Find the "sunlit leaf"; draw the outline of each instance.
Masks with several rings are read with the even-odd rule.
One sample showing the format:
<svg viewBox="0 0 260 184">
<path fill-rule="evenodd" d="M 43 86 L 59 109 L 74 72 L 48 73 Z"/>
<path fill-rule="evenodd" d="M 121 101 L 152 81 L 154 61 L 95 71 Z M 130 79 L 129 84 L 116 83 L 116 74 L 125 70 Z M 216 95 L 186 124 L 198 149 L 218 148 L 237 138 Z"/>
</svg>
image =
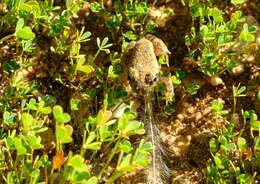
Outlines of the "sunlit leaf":
<svg viewBox="0 0 260 184">
<path fill-rule="evenodd" d="M 214 161 L 216 165 L 219 169 L 224 169 L 225 168 L 222 163 L 222 161 L 218 156 L 214 156 Z"/>
<path fill-rule="evenodd" d="M 88 166 L 84 163 L 84 158 L 82 156 L 78 155 L 74 155 L 73 157 L 69 159 L 68 164 L 70 166 L 78 172 L 88 172 L 89 170 Z"/>
<path fill-rule="evenodd" d="M 17 149 L 17 154 L 20 155 L 24 155 L 28 152 L 27 151 L 23 144 L 21 139 L 17 137 L 14 137 L 13 139 L 15 147 L 16 151 Z"/>
<path fill-rule="evenodd" d="M 44 146 L 41 144 L 41 137 L 39 136 L 37 136 L 33 134 L 30 134 L 26 136 L 26 140 L 28 141 L 30 147 L 34 150 L 40 149 Z"/>
<path fill-rule="evenodd" d="M 61 144 L 69 143 L 73 141 L 72 137 L 71 137 L 73 130 L 73 128 L 69 125 L 63 126 L 65 125 L 57 125 L 56 128 L 56 135 L 57 141 Z"/>
<path fill-rule="evenodd" d="M 69 122 L 71 119 L 70 115 L 67 113 L 63 113 L 63 110 L 61 106 L 57 105 L 56 104 L 53 108 L 53 113 L 55 120 L 59 123 L 63 123 L 61 124 Z"/>
<path fill-rule="evenodd" d="M 33 118 L 31 114 L 27 113 L 23 113 L 21 116 L 22 126 L 23 124 L 23 129 L 26 131 L 30 130 L 31 127 L 33 123 Z"/>
<path fill-rule="evenodd" d="M 35 37 L 35 35 L 32 31 L 30 27 L 26 26 L 16 31 L 16 36 L 19 38 L 28 40 L 30 39 L 34 39 Z"/>
<path fill-rule="evenodd" d="M 246 139 L 242 137 L 238 137 L 237 143 L 238 147 L 241 151 L 243 151 L 247 148 L 247 144 Z"/>
<path fill-rule="evenodd" d="M 85 182 L 84 184 L 97 184 L 98 182 L 98 181 L 97 177 L 94 176 L 92 177 Z"/>
<path fill-rule="evenodd" d="M 245 2 L 245 0 L 231 0 L 231 3 L 235 5 L 237 5 L 241 4 Z"/>
</svg>

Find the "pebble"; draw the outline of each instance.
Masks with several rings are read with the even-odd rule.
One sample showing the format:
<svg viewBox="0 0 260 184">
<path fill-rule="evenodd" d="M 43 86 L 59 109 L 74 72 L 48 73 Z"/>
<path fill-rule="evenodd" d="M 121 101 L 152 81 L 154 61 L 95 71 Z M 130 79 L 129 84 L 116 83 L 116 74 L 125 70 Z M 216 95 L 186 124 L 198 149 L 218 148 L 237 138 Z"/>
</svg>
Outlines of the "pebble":
<svg viewBox="0 0 260 184">
<path fill-rule="evenodd" d="M 204 109 L 202 113 L 203 116 L 208 115 L 211 111 L 212 110 L 211 107 L 208 107 Z"/>
<path fill-rule="evenodd" d="M 248 55 L 246 58 L 246 61 L 251 62 L 253 62 L 255 59 L 256 58 L 252 55 Z"/>
<path fill-rule="evenodd" d="M 225 102 L 222 98 L 218 98 L 217 100 L 224 105 L 225 103 Z"/>
<path fill-rule="evenodd" d="M 177 155 L 181 155 L 186 151 L 190 144 L 191 140 L 191 135 L 184 136 L 180 135 L 182 136 L 173 137 L 168 140 L 171 144 L 170 143 L 171 147 L 170 145 L 171 152 L 172 151 Z"/>
<path fill-rule="evenodd" d="M 177 117 L 181 122 L 185 119 L 184 115 L 182 114 L 178 114 Z"/>
<path fill-rule="evenodd" d="M 240 64 L 238 65 L 232 69 L 232 74 L 236 76 L 237 76 L 243 73 L 244 71 L 244 65 L 242 64 Z"/>
<path fill-rule="evenodd" d="M 190 106 L 192 107 L 187 108 L 187 112 L 190 114 L 194 113 L 196 109 L 194 108 L 196 107 Z"/>
<path fill-rule="evenodd" d="M 185 175 L 179 175 L 181 176 L 174 177 L 172 183 L 175 184 L 191 184 L 191 183 L 186 177 L 185 179 Z"/>
<path fill-rule="evenodd" d="M 260 36 L 256 39 L 256 43 L 260 46 Z"/>
<path fill-rule="evenodd" d="M 211 85 L 214 86 L 224 85 L 224 83 L 222 79 L 218 77 L 211 77 L 210 82 Z"/>
<path fill-rule="evenodd" d="M 183 107 L 187 107 L 185 108 L 190 107 L 191 107 L 191 104 L 187 102 L 184 102 L 183 105 Z"/>
<path fill-rule="evenodd" d="M 197 112 L 195 115 L 195 122 L 197 122 L 203 118 L 201 117 L 203 117 L 201 112 Z"/>
</svg>

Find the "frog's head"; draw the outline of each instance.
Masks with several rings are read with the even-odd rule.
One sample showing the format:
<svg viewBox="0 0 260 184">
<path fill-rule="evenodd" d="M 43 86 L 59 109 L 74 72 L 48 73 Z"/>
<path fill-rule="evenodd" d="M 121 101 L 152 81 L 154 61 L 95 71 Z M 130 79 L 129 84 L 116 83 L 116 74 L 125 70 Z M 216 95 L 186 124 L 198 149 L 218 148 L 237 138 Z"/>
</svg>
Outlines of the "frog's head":
<svg viewBox="0 0 260 184">
<path fill-rule="evenodd" d="M 140 72 L 135 70 L 135 69 L 132 68 L 128 71 L 130 71 L 129 76 L 132 89 L 141 94 L 142 94 L 150 90 L 155 86 L 157 82 L 159 77 L 158 73 L 151 73 L 153 72 L 145 73 L 140 73 Z"/>
</svg>

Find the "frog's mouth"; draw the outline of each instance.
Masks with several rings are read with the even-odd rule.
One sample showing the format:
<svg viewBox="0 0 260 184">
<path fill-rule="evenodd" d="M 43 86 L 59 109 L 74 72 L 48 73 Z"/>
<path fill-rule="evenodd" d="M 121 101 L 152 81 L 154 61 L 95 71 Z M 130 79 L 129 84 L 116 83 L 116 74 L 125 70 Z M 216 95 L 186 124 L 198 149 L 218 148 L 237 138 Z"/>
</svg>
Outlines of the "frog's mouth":
<svg viewBox="0 0 260 184">
<path fill-rule="evenodd" d="M 156 82 L 157 81 L 157 77 L 153 77 L 149 74 L 146 74 L 145 77 L 145 84 L 147 84 L 147 85 L 152 87 Z"/>
<path fill-rule="evenodd" d="M 137 79 L 132 80 L 130 84 L 133 90 L 142 95 L 144 95 L 154 87 L 157 81 L 157 77 L 154 77 L 149 74 L 146 74 L 144 78 L 144 79 L 143 83 L 142 81 L 135 80 Z"/>
</svg>

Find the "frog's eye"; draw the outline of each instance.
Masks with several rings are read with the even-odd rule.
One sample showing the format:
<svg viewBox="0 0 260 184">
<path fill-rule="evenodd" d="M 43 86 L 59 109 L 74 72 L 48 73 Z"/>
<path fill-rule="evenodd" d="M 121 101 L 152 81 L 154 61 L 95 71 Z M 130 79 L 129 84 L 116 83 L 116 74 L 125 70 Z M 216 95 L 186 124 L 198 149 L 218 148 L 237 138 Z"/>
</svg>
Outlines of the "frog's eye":
<svg viewBox="0 0 260 184">
<path fill-rule="evenodd" d="M 154 79 L 150 74 L 146 74 L 145 77 L 145 83 L 151 85 L 157 80 L 156 77 Z"/>
</svg>

